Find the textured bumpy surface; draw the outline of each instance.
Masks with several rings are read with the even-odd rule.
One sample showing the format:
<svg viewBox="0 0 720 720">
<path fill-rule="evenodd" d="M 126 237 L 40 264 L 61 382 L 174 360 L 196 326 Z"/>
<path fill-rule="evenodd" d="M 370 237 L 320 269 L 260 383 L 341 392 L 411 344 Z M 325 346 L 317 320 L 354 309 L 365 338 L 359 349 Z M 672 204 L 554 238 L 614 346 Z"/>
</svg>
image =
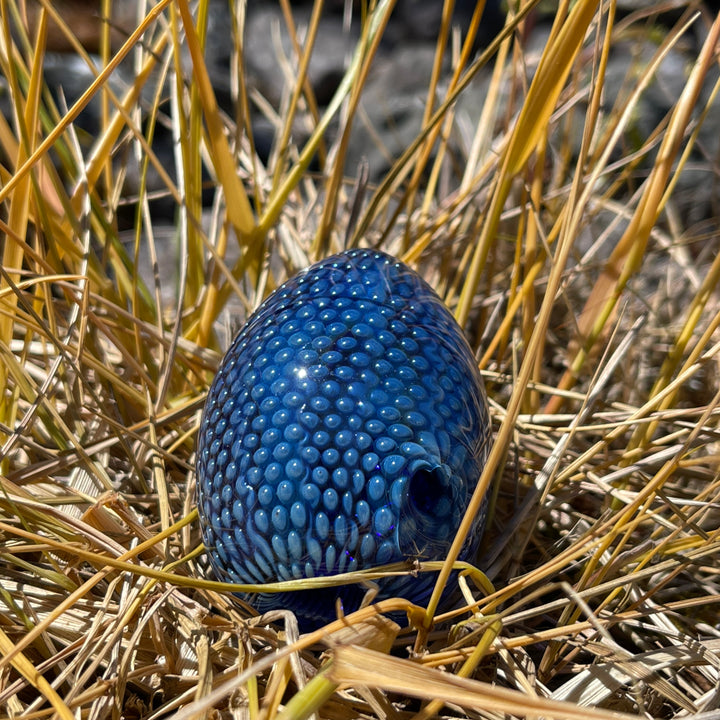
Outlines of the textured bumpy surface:
<svg viewBox="0 0 720 720">
<path fill-rule="evenodd" d="M 335 574 L 408 559 L 444 559 L 487 456 L 490 425 L 482 382 L 473 355 L 456 322 L 432 289 L 411 269 L 381 252 L 353 249 L 312 266 L 276 290 L 252 316 L 227 351 L 209 393 L 199 434 L 197 458 L 199 509 L 204 541 L 217 577 L 230 582 L 255 583 Z M 281 607 L 294 610 L 305 627 L 334 619 L 336 598 L 340 596 L 346 612 L 356 609 L 364 591 L 355 585 L 330 590 L 257 595 L 249 599 L 261 611 Z M 402 596 L 421 604 L 428 599 L 435 578 L 433 574 L 381 580 L 379 597 Z M 484 518 L 479 516 L 462 554 L 467 559 L 475 551 Z"/>
</svg>

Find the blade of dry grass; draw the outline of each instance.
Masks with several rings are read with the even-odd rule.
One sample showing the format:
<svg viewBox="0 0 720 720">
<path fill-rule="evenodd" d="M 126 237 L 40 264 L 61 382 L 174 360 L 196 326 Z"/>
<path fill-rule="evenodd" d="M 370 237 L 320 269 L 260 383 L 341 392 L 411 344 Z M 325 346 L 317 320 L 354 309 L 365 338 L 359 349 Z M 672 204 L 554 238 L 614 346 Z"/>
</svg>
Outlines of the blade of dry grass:
<svg viewBox="0 0 720 720">
<path fill-rule="evenodd" d="M 463 707 L 476 708 L 514 715 L 561 718 L 565 720 L 578 720 L 590 718 L 594 720 L 619 720 L 637 716 L 628 714 L 592 708 L 582 708 L 570 703 L 564 703 L 522 693 L 475 680 L 450 675 L 403 660 L 358 647 L 340 647 L 332 650 L 332 661 L 328 674 L 332 681 L 350 686 L 365 685 L 424 699 L 430 697 Z"/>
<path fill-rule="evenodd" d="M 252 210 L 243 186 L 238 176 L 233 154 L 230 149 L 220 117 L 216 99 L 204 61 L 202 47 L 193 20 L 187 0 L 178 0 L 177 6 L 182 19 L 187 45 L 193 61 L 193 70 L 198 89 L 199 97 L 206 123 L 210 149 L 218 179 L 224 190 L 227 204 L 226 208 L 229 219 L 235 229 L 240 243 L 248 246 L 254 241 L 255 222 Z"/>
<path fill-rule="evenodd" d="M 8 226 L 12 235 L 8 237 L 4 245 L 2 263 L 9 272 L 8 278 L 0 278 L 0 295 L 2 299 L 0 306 L 0 344 L 9 348 L 13 336 L 18 297 L 14 292 L 4 293 L 8 286 L 18 283 L 24 258 L 23 245 L 10 240 L 13 235 L 24 239 L 27 231 L 32 183 L 30 176 L 25 176 L 9 199 Z M 36 41 L 40 50 L 34 57 L 27 97 L 22 97 L 17 77 L 13 71 L 12 45 L 6 7 L 4 8 L 2 25 L 4 65 L 8 69 L 14 102 L 17 123 L 21 138 L 15 163 L 17 167 L 22 165 L 33 151 L 37 135 L 38 106 L 42 79 L 42 61 L 47 29 L 46 16 L 41 12 Z M 4 393 L 0 398 L 0 422 L 10 426 L 14 425 L 17 414 L 15 402 Z M 0 366 L 0 387 L 5 387 L 8 379 L 8 370 L 4 361 Z"/>
<path fill-rule="evenodd" d="M 383 33 L 395 4 L 395 0 L 390 1 L 379 16 L 377 23 L 367 23 L 365 36 L 361 39 L 359 46 L 364 48 L 361 65 L 350 89 L 342 132 L 339 141 L 334 149 L 334 159 L 332 171 L 325 186 L 325 195 L 327 199 L 312 249 L 312 254 L 318 257 L 329 254 L 330 244 L 330 231 L 335 226 L 339 194 L 345 175 L 345 159 L 349 143 L 353 120 L 374 58 L 378 50 Z"/>
<path fill-rule="evenodd" d="M 419 572 L 435 572 L 445 563 L 435 562 L 420 563 L 417 567 L 409 567 L 407 563 L 393 563 L 369 569 L 333 575 L 282 581 L 262 584 L 232 583 L 208 580 L 180 575 L 146 566 L 142 566 L 126 561 L 126 553 L 116 557 L 98 554 L 98 550 L 86 550 L 79 546 L 68 544 L 67 539 L 55 540 L 0 521 L 0 529 L 12 536 L 20 537 L 57 550 L 69 553 L 97 567 L 100 573 L 106 567 L 185 587 L 199 587 L 220 592 L 261 593 L 278 593 L 323 588 L 356 583 L 363 583 L 384 577 L 413 575 Z M 143 552 L 147 543 L 159 542 L 166 537 L 171 530 L 176 531 L 196 519 L 196 510 L 188 516 L 170 526 L 166 531 L 149 538 L 143 544 Z M 474 568 L 463 562 L 458 562 L 452 569 L 472 572 Z M 202 548 L 196 548 L 192 555 L 202 553 Z M 37 518 L 32 524 L 36 526 L 41 524 Z"/>
<path fill-rule="evenodd" d="M 63 701 L 58 694 L 41 674 L 36 670 L 31 661 L 26 658 L 22 653 L 14 652 L 14 645 L 2 629 L 0 629 L 0 651 L 5 657 L 13 652 L 14 656 L 12 662 L 14 666 L 30 683 L 35 688 L 43 695 L 54 709 L 58 716 L 64 720 L 74 720 L 74 715 Z"/>
<path fill-rule="evenodd" d="M 415 199 L 418 192 L 420 179 L 426 168 L 439 135 L 442 133 L 442 138 L 428 183 L 422 215 L 427 216 L 429 204 L 434 196 L 440 170 L 443 166 L 449 131 L 452 125 L 454 111 L 451 107 L 447 112 L 444 123 L 435 125 L 427 137 L 414 165 L 412 176 L 409 180 L 406 195 L 406 213 L 411 216 L 415 203 Z M 443 64 L 451 31 L 451 24 L 454 2 L 446 1 L 443 5 L 443 10 L 436 45 L 432 73 L 429 81 L 422 122 L 423 127 L 428 125 L 432 116 Z M 482 0 L 476 4 L 471 21 L 464 39 L 462 51 L 452 75 L 446 94 L 451 95 L 455 89 L 469 61 L 480 20 L 485 8 L 485 2 Z M 406 246 L 409 239 L 406 232 Z"/>
<path fill-rule="evenodd" d="M 293 124 L 297 118 L 298 106 L 301 97 L 306 97 L 314 122 L 318 122 L 319 116 L 311 85 L 308 79 L 308 72 L 314 49 L 324 3 L 323 0 L 314 0 L 311 17 L 308 23 L 304 45 L 300 46 L 291 10 L 287 0 L 282 0 L 283 15 L 296 53 L 299 59 L 296 80 L 285 115 L 283 128 L 277 143 L 279 152 L 275 165 L 273 177 L 273 188 L 278 188 L 286 167 L 288 154 L 291 147 L 290 140 L 293 129 Z M 326 154 L 322 148 L 324 144 L 321 139 L 318 149 L 320 157 L 323 162 Z"/>
<path fill-rule="evenodd" d="M 662 202 L 673 167 L 673 163 L 679 151 L 704 81 L 713 61 L 720 33 L 720 15 L 712 26 L 681 97 L 675 106 L 666 132 L 640 201 L 626 230 L 614 249 L 578 320 L 578 327 L 582 344 L 557 387 L 567 389 L 572 383 L 606 325 L 619 297 L 630 278 L 640 267 L 650 233 L 662 208 Z M 559 408 L 560 398 L 554 398 L 547 404 L 546 411 L 553 412 Z"/>
<path fill-rule="evenodd" d="M 496 237 L 502 211 L 514 180 L 547 132 L 547 126 L 560 94 L 596 12 L 597 4 L 594 0 L 580 0 L 573 7 L 566 21 L 559 13 L 555 33 L 546 46 L 509 142 L 504 152 L 491 203 L 484 220 L 481 234 L 475 245 L 473 257 L 458 303 L 456 317 L 461 327 L 466 324 L 470 309 L 489 250 L 490 244 Z"/>
</svg>

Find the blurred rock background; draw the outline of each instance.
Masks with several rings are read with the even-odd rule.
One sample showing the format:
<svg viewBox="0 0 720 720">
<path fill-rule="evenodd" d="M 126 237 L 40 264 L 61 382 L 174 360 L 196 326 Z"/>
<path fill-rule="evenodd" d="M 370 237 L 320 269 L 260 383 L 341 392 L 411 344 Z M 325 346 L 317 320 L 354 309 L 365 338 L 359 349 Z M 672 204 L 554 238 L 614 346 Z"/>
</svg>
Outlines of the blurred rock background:
<svg viewBox="0 0 720 720">
<path fill-rule="evenodd" d="M 420 127 L 434 56 L 442 3 L 437 0 L 399 0 L 366 87 L 347 156 L 346 174 L 353 177 L 360 162 L 367 159 L 371 182 L 380 179 L 416 135 Z M 252 111 L 255 142 L 262 157 L 271 152 L 275 133 L 271 109 L 278 109 L 286 89 L 282 55 L 292 57 L 292 47 L 279 2 L 271 0 L 247 2 L 244 56 L 249 97 L 263 97 L 267 104 L 256 103 Z M 359 4 L 340 0 L 326 1 L 308 76 L 321 109 L 328 103 L 342 77 L 359 33 Z M 656 51 L 664 32 L 692 2 L 657 3 L 646 0 L 618 0 L 618 22 L 633 15 L 644 18 L 645 38 L 632 37 L 614 51 L 608 70 L 607 96 L 613 97 Z M 715 103 L 701 130 L 697 148 L 674 196 L 680 216 L 692 224 L 720 216 L 719 195 L 709 168 L 720 163 L 720 103 Z M 633 128 L 640 145 L 678 97 L 708 24 L 699 19 L 681 43 L 670 51 L 636 111 Z M 231 29 L 236 22 L 239 2 L 211 0 L 206 49 L 207 65 L 220 107 L 234 118 L 236 90 L 233 86 Z M 93 73 L 75 52 L 56 24 L 51 22 L 45 68 L 49 85 L 71 105 L 92 81 Z M 100 0 L 61 0 L 53 4 L 89 53 L 97 53 L 102 24 Z M 480 115 L 492 67 L 488 65 L 463 95 L 458 107 L 458 123 L 472 129 Z M 538 59 L 552 23 L 557 2 L 542 2 L 529 17 L 523 42 L 537 51 L 529 55 Z M 116 49 L 138 23 L 138 1 L 112 2 L 111 39 Z M 504 24 L 506 2 L 487 0 L 477 44 L 478 52 L 497 34 Z M 100 102 L 92 101 L 76 123 L 89 145 L 100 127 Z M 168 169 L 173 167 L 172 136 L 168 124 L 158 126 L 153 148 Z M 457 0 L 453 20 L 458 40 L 469 22 L 476 4 L 471 0 Z M 292 2 L 295 23 L 301 35 L 313 9 L 311 0 Z M 114 75 L 113 85 L 119 94 L 132 82 L 133 68 L 131 56 Z M 720 9 L 718 0 L 694 3 L 698 12 L 708 18 Z M 32 35 L 40 5 L 34 0 L 27 0 L 27 20 Z M 125 193 L 129 198 L 136 192 L 138 180 L 130 162 Z M 0 78 L 0 109 L 9 119 L 13 116 Z M 157 214 L 171 214 L 175 204 L 156 200 L 152 210 Z M 294 142 L 300 145 L 312 127 L 298 127 Z M 454 140 L 464 152 L 465 135 L 459 132 Z M 449 74 L 451 50 L 445 68 Z M 529 78 L 534 67 L 527 67 Z"/>
</svg>

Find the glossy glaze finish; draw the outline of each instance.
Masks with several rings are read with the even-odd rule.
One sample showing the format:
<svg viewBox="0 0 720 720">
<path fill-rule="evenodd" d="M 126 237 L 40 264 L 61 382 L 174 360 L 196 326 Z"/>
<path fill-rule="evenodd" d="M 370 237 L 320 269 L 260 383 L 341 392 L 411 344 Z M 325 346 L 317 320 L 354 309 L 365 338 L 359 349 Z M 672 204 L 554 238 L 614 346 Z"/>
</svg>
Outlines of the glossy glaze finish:
<svg viewBox="0 0 720 720">
<path fill-rule="evenodd" d="M 449 548 L 487 456 L 490 427 L 485 395 L 474 357 L 456 322 L 432 289 L 411 269 L 386 254 L 368 250 L 351 250 L 313 265 L 275 291 L 247 322 L 227 351 L 209 393 L 198 440 L 197 467 L 200 515 L 204 540 L 217 576 L 226 581 L 252 583 L 330 575 L 407 559 L 442 559 Z M 356 608 L 364 592 L 356 585 L 337 590 L 259 595 L 249 598 L 260 611 L 281 606 L 295 611 L 306 627 L 333 619 L 336 596 L 341 596 L 346 613 Z M 428 597 L 435 578 L 433 574 L 382 580 L 380 597 L 400 595 L 422 604 Z M 476 547 L 484 518 L 479 517 L 462 555 L 470 558 Z"/>
</svg>

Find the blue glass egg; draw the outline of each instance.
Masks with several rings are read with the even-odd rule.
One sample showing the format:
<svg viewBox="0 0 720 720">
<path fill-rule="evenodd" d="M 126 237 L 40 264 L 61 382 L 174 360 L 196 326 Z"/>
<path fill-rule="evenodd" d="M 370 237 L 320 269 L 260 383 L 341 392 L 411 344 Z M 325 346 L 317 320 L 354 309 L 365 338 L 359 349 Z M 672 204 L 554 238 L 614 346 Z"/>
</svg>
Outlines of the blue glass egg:
<svg viewBox="0 0 720 720">
<path fill-rule="evenodd" d="M 430 286 L 403 263 L 379 251 L 356 249 L 325 259 L 295 276 L 270 295 L 237 335 L 223 359 L 207 397 L 198 437 L 197 458 L 198 507 L 204 543 L 216 576 L 227 582 L 260 583 L 325 576 L 407 560 L 442 560 L 449 549 L 487 457 L 491 424 L 483 385 L 474 356 L 456 321 Z M 330 589 L 254 595 L 247 599 L 261 612 L 281 607 L 294 611 L 305 628 L 335 619 L 337 597 L 347 613 L 359 607 L 364 591 L 360 585 L 348 585 Z M 401 596 L 421 605 L 428 600 L 436 578 L 434 573 L 381 579 L 379 597 Z M 463 548 L 461 558 L 473 560 L 484 521 L 481 512 Z"/>
</svg>

